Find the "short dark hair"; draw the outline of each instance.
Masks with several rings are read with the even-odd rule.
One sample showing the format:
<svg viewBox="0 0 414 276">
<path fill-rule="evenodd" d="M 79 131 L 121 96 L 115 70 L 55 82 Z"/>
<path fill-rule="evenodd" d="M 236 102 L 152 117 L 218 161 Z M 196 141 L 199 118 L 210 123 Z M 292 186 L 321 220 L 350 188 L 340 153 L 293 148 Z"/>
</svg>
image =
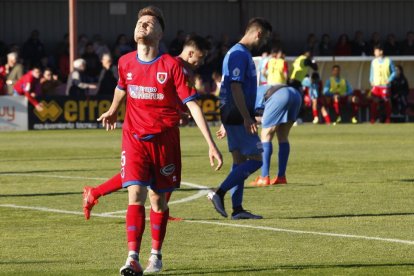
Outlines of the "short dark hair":
<svg viewBox="0 0 414 276">
<path fill-rule="evenodd" d="M 336 68 L 339 69 L 341 69 L 339 65 L 333 65 L 332 68 L 332 70 Z"/>
<path fill-rule="evenodd" d="M 138 13 L 138 19 L 146 15 L 152 16 L 157 18 L 157 19 L 160 24 L 163 31 L 165 30 L 165 26 L 163 13 L 162 10 L 157 7 L 153 6 L 149 6 L 142 8 Z"/>
<path fill-rule="evenodd" d="M 201 51 L 209 51 L 211 48 L 211 46 L 207 39 L 201 36 L 194 34 L 192 34 L 187 37 L 184 43 L 184 47 L 187 46 L 192 46 L 196 48 Z"/>
<path fill-rule="evenodd" d="M 259 27 L 266 31 L 271 32 L 272 32 L 272 27 L 270 23 L 265 19 L 260 17 L 255 17 L 251 19 L 250 19 L 246 27 L 246 32 L 250 30 L 253 27 Z"/>
<path fill-rule="evenodd" d="M 376 50 L 374 49 L 383 50 L 384 50 L 384 45 L 383 47 L 382 43 L 379 43 L 373 46 L 375 47 L 372 49 Z"/>
</svg>

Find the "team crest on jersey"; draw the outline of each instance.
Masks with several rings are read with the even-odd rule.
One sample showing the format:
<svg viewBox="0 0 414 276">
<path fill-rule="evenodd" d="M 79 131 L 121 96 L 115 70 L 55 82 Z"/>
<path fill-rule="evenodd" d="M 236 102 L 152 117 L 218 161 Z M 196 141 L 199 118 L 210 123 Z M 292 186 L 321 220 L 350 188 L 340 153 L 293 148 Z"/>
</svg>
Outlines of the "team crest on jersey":
<svg viewBox="0 0 414 276">
<path fill-rule="evenodd" d="M 174 164 L 170 164 L 166 166 L 161 168 L 160 171 L 161 174 L 165 176 L 170 176 L 175 170 L 175 166 Z"/>
<path fill-rule="evenodd" d="M 127 80 L 132 80 L 132 74 L 133 73 L 129 72 L 127 74 Z"/>
<path fill-rule="evenodd" d="M 160 84 L 164 84 L 166 82 L 167 78 L 167 73 L 165 72 L 157 72 L 157 80 Z"/>
<path fill-rule="evenodd" d="M 240 74 L 240 69 L 236 67 L 233 71 L 233 73 L 232 71 L 233 76 L 238 77 Z"/>
</svg>

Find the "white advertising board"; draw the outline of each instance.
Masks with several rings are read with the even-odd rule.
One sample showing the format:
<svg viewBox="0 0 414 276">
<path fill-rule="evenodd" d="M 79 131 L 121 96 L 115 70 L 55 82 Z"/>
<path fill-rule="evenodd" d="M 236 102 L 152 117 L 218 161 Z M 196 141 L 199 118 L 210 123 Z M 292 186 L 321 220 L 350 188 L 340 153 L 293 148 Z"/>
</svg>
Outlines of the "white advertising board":
<svg viewBox="0 0 414 276">
<path fill-rule="evenodd" d="M 26 98 L 22 96 L 0 96 L 0 131 L 13 131 L 18 130 L 23 131 L 28 130 L 28 102 Z"/>
</svg>

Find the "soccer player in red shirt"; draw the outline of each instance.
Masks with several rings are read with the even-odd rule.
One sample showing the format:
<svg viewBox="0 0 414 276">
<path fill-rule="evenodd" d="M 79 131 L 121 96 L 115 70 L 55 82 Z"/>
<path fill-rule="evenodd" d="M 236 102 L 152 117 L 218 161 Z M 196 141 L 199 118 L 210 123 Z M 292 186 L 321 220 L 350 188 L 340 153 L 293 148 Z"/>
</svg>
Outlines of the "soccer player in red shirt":
<svg viewBox="0 0 414 276">
<path fill-rule="evenodd" d="M 129 203 L 126 216 L 126 225 L 129 253 L 125 264 L 120 270 L 121 275 L 142 275 L 143 273 L 139 260 L 140 247 L 145 225 L 145 210 L 144 205 L 148 194 L 151 202 L 150 220 L 152 236 L 152 248 L 146 272 L 158 272 L 162 269 L 161 248 L 165 235 L 169 212 L 165 194 L 179 187 L 181 178 L 181 158 L 178 123 L 180 118 L 179 113 L 179 100 L 187 106 L 200 129 L 209 146 L 210 165 L 214 166 L 214 158 L 218 161 L 217 170 L 222 166 L 222 157 L 214 142 L 202 112 L 195 100 L 196 96 L 195 92 L 188 84 L 181 65 L 177 60 L 167 54 L 159 54 L 159 42 L 162 36 L 164 28 L 164 21 L 161 9 L 151 6 L 139 10 L 138 19 L 134 33 L 134 37 L 137 44 L 137 52 L 132 52 L 121 57 L 118 64 L 119 80 L 110 109 L 99 118 L 108 131 L 116 128 L 117 111 L 123 99 L 127 97 L 126 113 L 123 129 L 121 161 L 121 175 L 123 186 L 128 189 Z"/>
<path fill-rule="evenodd" d="M 24 75 L 17 81 L 13 87 L 14 89 L 14 94 L 17 95 L 21 95 L 25 96 L 32 105 L 35 106 L 36 110 L 40 112 L 44 110 L 42 106 L 34 97 L 36 93 L 36 89 L 40 89 L 40 80 L 41 72 L 40 68 L 36 67 L 33 68 L 33 69 Z"/>
<path fill-rule="evenodd" d="M 180 55 L 175 58 L 179 61 L 184 70 L 183 71 L 192 87 L 194 88 L 194 70 L 203 64 L 205 58 L 210 47 L 208 41 L 202 37 L 197 35 L 193 35 L 186 39 L 183 49 Z M 83 209 L 86 220 L 90 219 L 90 213 L 92 209 L 98 202 L 98 198 L 119 190 L 122 188 L 122 181 L 120 173 L 103 183 L 95 187 L 88 186 L 84 187 L 83 200 Z M 181 118 L 184 122 L 188 116 L 187 112 L 188 110 L 185 105 L 180 103 L 180 106 L 183 112 Z M 167 203 L 169 200 L 172 192 L 166 193 L 166 194 Z M 180 220 L 179 218 L 175 218 L 170 216 L 168 220 Z"/>
</svg>

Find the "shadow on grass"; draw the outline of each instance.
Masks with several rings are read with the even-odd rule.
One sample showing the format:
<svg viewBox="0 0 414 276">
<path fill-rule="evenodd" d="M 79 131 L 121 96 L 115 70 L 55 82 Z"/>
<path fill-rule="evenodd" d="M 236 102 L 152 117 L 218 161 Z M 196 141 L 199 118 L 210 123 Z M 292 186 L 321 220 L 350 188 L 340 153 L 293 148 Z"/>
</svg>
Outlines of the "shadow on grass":
<svg viewBox="0 0 414 276">
<path fill-rule="evenodd" d="M 317 216 L 297 217 L 285 217 L 282 219 L 315 219 L 334 218 L 343 218 L 362 217 L 377 217 L 396 216 L 410 216 L 414 215 L 414 213 L 412 212 L 404 212 L 402 213 L 392 213 L 372 214 L 347 214 L 329 215 Z"/>
<path fill-rule="evenodd" d="M 414 183 L 414 179 L 400 179 L 399 181 L 403 182 L 407 182 Z"/>
<path fill-rule="evenodd" d="M 29 197 L 48 196 L 56 196 L 82 194 L 82 192 L 58 192 L 56 193 L 40 193 L 22 194 L 0 194 L 0 198 L 5 197 L 3 198 L 12 197 Z"/>
<path fill-rule="evenodd" d="M 224 273 L 232 273 L 255 272 L 275 271 L 282 270 L 297 270 L 320 269 L 324 269 L 347 268 L 358 268 L 395 267 L 414 266 L 414 263 L 406 263 L 396 264 L 392 263 L 388 264 L 368 264 L 357 263 L 353 264 L 333 264 L 297 265 L 277 265 L 266 267 L 257 268 L 247 267 L 243 267 L 231 269 L 214 269 L 206 271 L 194 271 L 194 269 L 190 271 L 182 270 L 183 269 L 177 270 L 165 271 L 162 275 L 202 275 Z"/>
<path fill-rule="evenodd" d="M 0 162 L 27 162 L 46 161 L 65 161 L 88 160 L 110 160 L 119 159 L 118 155 L 113 157 L 77 157 L 57 158 L 37 158 L 23 159 L 17 158 L 19 159 L 1 159 Z"/>
<path fill-rule="evenodd" d="M 76 172 L 95 171 L 99 171 L 99 169 L 64 169 L 58 170 L 60 169 L 56 169 L 54 170 L 38 170 L 20 171 L 6 171 L 0 172 L 0 176 L 3 175 L 8 176 L 14 174 L 16 174 L 17 176 L 21 176 L 18 174 L 27 174 L 46 173 L 67 172 Z"/>
</svg>

